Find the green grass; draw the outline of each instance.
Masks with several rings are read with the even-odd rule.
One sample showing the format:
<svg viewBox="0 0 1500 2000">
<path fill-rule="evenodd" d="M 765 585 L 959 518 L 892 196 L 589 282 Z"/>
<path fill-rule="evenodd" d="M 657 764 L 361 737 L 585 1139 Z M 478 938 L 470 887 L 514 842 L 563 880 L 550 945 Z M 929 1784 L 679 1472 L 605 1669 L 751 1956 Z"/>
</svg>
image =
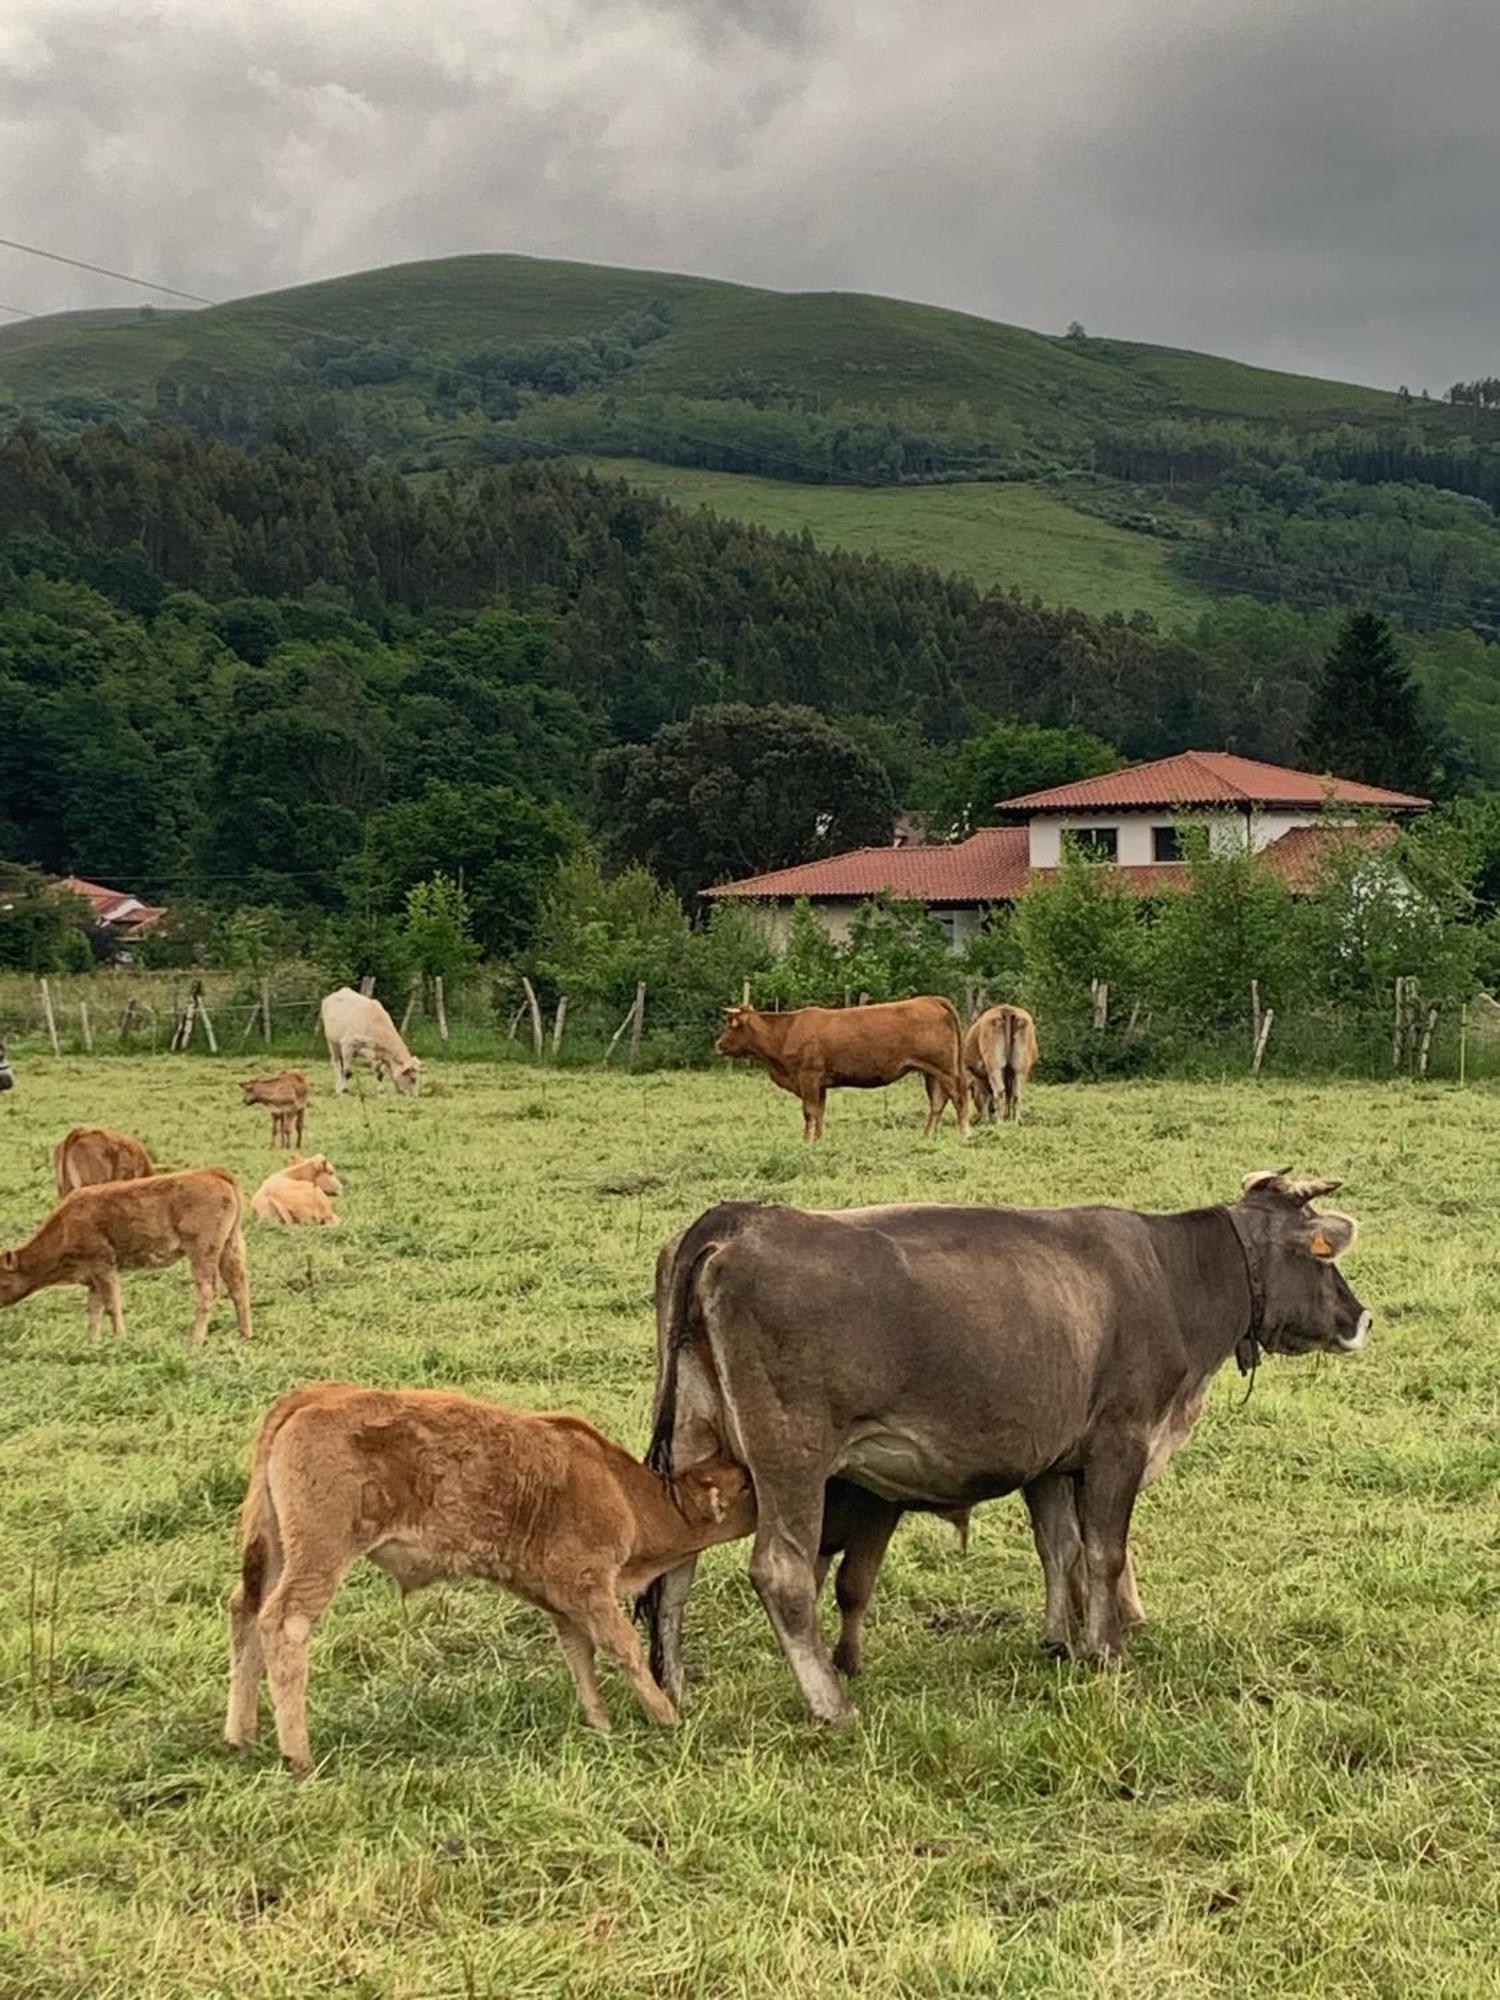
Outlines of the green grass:
<svg viewBox="0 0 1500 2000">
<path fill-rule="evenodd" d="M 920 488 L 871 488 L 810 485 L 625 459 L 595 458 L 589 461 L 602 476 L 619 476 L 684 508 L 708 507 L 718 514 L 786 533 L 810 532 L 817 543 L 968 575 L 984 586 L 1013 587 L 1051 603 L 1075 606 L 1094 613 L 1147 611 L 1165 628 L 1191 623 L 1211 600 L 1173 572 L 1169 544 L 1079 512 L 1041 487 L 1013 484 L 968 484 Z"/>
<path fill-rule="evenodd" d="M 189 1288 L 183 1270 L 127 1279 L 125 1343 L 90 1345 L 77 1291 L 43 1294 L 0 1317 L 7 1393 L 0 1431 L 0 1991 L 8 1996 L 263 1995 L 786 1996 L 1445 1996 L 1493 1993 L 1500 1896 L 1494 1849 L 1500 1356 L 1491 1222 L 1500 1137 L 1493 1090 L 1168 1084 L 1035 1088 L 1022 1129 L 922 1142 L 917 1086 L 834 1096 L 825 1145 L 803 1149 L 795 1103 L 752 1074 L 620 1076 L 433 1064 L 430 1097 L 332 1100 L 320 1073 L 307 1136 L 347 1175 L 341 1231 L 252 1235 L 258 1340 L 241 1350 L 220 1313 L 205 1351 L 188 1354 Z M 236 1765 L 217 1752 L 234 1517 L 253 1423 L 277 1391 L 316 1375 L 452 1385 L 526 1406 L 573 1406 L 639 1446 L 649 1422 L 652 1256 L 664 1237 L 723 1195 L 831 1205 L 886 1197 L 1185 1204 L 1231 1195 L 1244 1168 L 1282 1164 L 1349 1177 L 1345 1201 L 1366 1227 L 1349 1269 L 1378 1324 L 1359 1359 L 1268 1362 L 1248 1403 L 1232 1370 L 1215 1388 L 1196 1437 L 1138 1511 L 1136 1546 L 1151 1623 L 1118 1676 L 1048 1663 L 1036 1647 L 1040 1579 L 1017 1502 L 983 1509 L 969 1554 L 937 1523 L 903 1527 L 873 1610 L 857 1728 L 829 1737 L 807 1721 L 744 1575 L 744 1548 L 715 1551 L 689 1620 L 702 1677 L 676 1735 L 652 1732 L 611 1676 L 612 1738 L 587 1733 L 545 1621 L 479 1586 L 399 1599 L 377 1572 L 352 1576 L 315 1641 L 310 1715 L 320 1774 L 295 1788 L 267 1749 Z M 227 1063 L 32 1058 L 0 1111 L 0 1242 L 12 1242 L 49 1207 L 48 1145 L 75 1120 L 124 1123 L 166 1161 L 227 1160 L 253 1183 L 272 1165 L 261 1116 L 239 1109 Z"/>
</svg>

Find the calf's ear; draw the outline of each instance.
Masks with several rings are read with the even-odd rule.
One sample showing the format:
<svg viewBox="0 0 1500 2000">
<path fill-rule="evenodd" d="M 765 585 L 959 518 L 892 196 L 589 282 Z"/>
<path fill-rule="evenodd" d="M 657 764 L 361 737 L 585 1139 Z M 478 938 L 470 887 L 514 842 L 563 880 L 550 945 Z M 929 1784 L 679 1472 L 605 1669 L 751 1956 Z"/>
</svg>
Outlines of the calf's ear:
<svg viewBox="0 0 1500 2000">
<path fill-rule="evenodd" d="M 18 1267 L 18 1257 L 16 1252 L 12 1250 L 0 1254 L 0 1270 L 13 1273 Z"/>
<path fill-rule="evenodd" d="M 1358 1226 L 1352 1217 L 1332 1211 L 1316 1215 L 1313 1219 L 1309 1246 L 1313 1254 L 1321 1259 L 1332 1260 L 1347 1250 L 1357 1237 Z"/>
</svg>

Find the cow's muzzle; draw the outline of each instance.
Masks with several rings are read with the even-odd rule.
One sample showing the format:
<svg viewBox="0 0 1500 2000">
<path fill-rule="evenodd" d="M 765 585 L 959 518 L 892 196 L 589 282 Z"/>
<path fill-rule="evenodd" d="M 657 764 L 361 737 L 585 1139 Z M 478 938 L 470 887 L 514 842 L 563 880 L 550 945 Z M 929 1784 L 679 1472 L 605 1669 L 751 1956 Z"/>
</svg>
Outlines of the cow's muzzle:
<svg viewBox="0 0 1500 2000">
<path fill-rule="evenodd" d="M 1365 1345 L 1372 1326 L 1372 1314 L 1367 1308 L 1360 1313 L 1355 1329 L 1352 1334 L 1336 1336 L 1336 1342 L 1340 1351 L 1348 1353 L 1356 1352 Z"/>
</svg>

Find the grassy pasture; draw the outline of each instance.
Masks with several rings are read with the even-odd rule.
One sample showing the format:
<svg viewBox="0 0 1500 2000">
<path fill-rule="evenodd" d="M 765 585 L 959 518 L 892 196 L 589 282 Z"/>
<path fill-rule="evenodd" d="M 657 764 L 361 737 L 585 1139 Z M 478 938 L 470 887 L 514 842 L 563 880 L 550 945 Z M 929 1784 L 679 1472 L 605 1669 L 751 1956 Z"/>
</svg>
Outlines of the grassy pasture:
<svg viewBox="0 0 1500 2000">
<path fill-rule="evenodd" d="M 1500 1285 L 1490 1235 L 1500 1144 L 1492 1089 L 1152 1084 L 1037 1088 L 1021 1130 L 922 1142 L 918 1086 L 834 1096 L 825 1145 L 804 1150 L 794 1103 L 751 1074 L 617 1076 L 436 1064 L 425 1100 L 331 1099 L 320 1071 L 307 1134 L 347 1175 L 341 1231 L 251 1235 L 259 1339 L 241 1350 L 222 1307 L 205 1351 L 188 1354 L 185 1271 L 127 1279 L 124 1345 L 88 1343 L 80 1292 L 49 1292 L 0 1317 L 6 1393 L 0 1438 L 0 1995 L 21 1996 L 846 1994 L 937 1996 L 1477 1995 L 1496 1991 L 1500 1470 Z M 352 1575 L 315 1641 L 310 1719 L 320 1775 L 295 1788 L 265 1746 L 242 1765 L 221 1756 L 224 1600 L 249 1431 L 275 1392 L 320 1374 L 456 1386 L 526 1406 L 573 1406 L 639 1446 L 650 1402 L 650 1264 L 660 1240 L 724 1195 L 834 1205 L 875 1198 L 1115 1200 L 1166 1208 L 1229 1195 L 1249 1166 L 1344 1173 L 1365 1234 L 1348 1267 L 1377 1324 L 1362 1358 L 1268 1362 L 1247 1405 L 1232 1370 L 1215 1388 L 1196 1438 L 1137 1512 L 1136 1550 L 1151 1623 L 1118 1676 L 1046 1662 L 1036 1644 L 1040 1582 L 1017 1501 L 984 1509 L 967 1556 L 945 1527 L 909 1521 L 897 1537 L 871 1620 L 859 1726 L 831 1737 L 807 1721 L 746 1579 L 742 1546 L 708 1556 L 689 1631 L 704 1676 L 676 1735 L 652 1732 L 606 1669 L 615 1735 L 585 1731 L 551 1631 L 537 1615 L 475 1585 L 401 1601 L 378 1572 Z M 73 1121 L 124 1123 L 165 1162 L 227 1160 L 252 1184 L 274 1164 L 261 1114 L 241 1110 L 225 1068 L 205 1061 L 34 1060 L 0 1108 L 0 1242 L 15 1242 L 48 1208 L 50 1142 Z"/>
<path fill-rule="evenodd" d="M 787 534 L 809 530 L 817 544 L 968 575 L 982 587 L 1014 588 L 1050 603 L 1075 605 L 1096 615 L 1144 610 L 1169 629 L 1191 623 L 1211 600 L 1171 568 L 1171 545 L 1080 512 L 1039 486 L 977 482 L 925 488 L 820 486 L 629 459 L 591 458 L 600 475 L 619 476 L 686 509 L 706 507 L 720 515 Z"/>
</svg>

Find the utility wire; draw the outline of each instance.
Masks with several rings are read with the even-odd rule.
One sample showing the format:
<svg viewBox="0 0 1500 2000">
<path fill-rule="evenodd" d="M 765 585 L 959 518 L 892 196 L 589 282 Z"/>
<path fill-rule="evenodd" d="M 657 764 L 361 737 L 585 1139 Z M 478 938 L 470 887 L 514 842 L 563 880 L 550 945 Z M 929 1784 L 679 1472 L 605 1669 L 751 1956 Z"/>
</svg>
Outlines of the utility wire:
<svg viewBox="0 0 1500 2000">
<path fill-rule="evenodd" d="M 0 246 L 64 265 L 207 306 L 213 306 L 219 302 L 198 294 L 110 269 L 85 260 L 81 260 L 0 236 Z"/>
<path fill-rule="evenodd" d="M 11 305 L 0 303 L 0 310 L 23 318 L 40 317 L 29 309 L 18 308 Z"/>
</svg>

